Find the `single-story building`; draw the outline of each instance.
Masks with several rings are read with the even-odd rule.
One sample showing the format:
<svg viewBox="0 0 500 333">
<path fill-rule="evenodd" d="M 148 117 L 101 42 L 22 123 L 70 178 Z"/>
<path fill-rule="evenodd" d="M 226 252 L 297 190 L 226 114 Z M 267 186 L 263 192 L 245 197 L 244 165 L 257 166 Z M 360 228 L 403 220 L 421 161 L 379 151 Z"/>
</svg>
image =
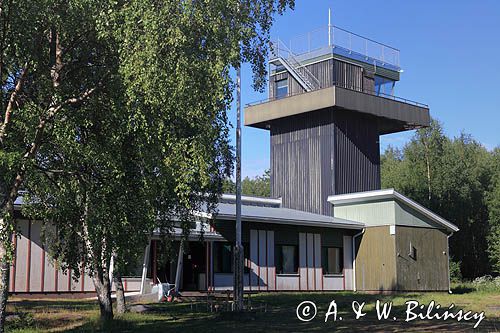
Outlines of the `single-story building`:
<svg viewBox="0 0 500 333">
<path fill-rule="evenodd" d="M 333 206 L 333 217 L 281 207 L 280 199 L 242 196 L 242 238 L 244 249 L 244 283 L 246 291 L 312 291 L 345 290 L 374 291 L 449 290 L 448 237 L 459 228 L 394 190 L 390 189 L 331 196 L 327 199 Z M 197 223 L 181 253 L 178 240 L 174 242 L 175 255 L 165 261 L 160 261 L 161 235 L 155 232 L 144 252 L 144 260 L 123 279 L 126 291 L 148 292 L 157 281 L 174 283 L 179 273 L 180 290 L 231 290 L 233 281 L 233 263 L 232 254 L 235 237 L 235 195 L 222 195 L 213 225 L 205 230 L 200 241 L 201 221 Z M 40 239 L 41 222 L 19 218 L 17 222 L 19 233 L 15 239 L 16 255 L 11 271 L 9 291 L 13 293 L 71 293 L 94 292 L 92 279 L 86 275 L 75 282 L 70 271 L 63 272 L 53 265 Z M 176 230 L 174 237 L 180 238 L 180 230 Z"/>
<path fill-rule="evenodd" d="M 381 189 L 380 136 L 430 126 L 430 114 L 428 105 L 395 96 L 395 87 L 402 71 L 399 65 L 399 50 L 330 25 L 313 33 L 321 43 L 312 48 L 310 44 L 272 42 L 269 63 L 269 99 L 246 105 L 244 115 L 245 125 L 270 132 L 270 188 L 272 198 L 242 197 L 242 220 L 245 263 L 245 289 L 251 291 L 303 291 L 348 290 L 376 291 L 449 290 L 449 259 L 448 238 L 459 229 L 441 217 L 392 189 Z M 179 290 L 231 290 L 233 280 L 232 253 L 235 240 L 235 195 L 221 195 L 212 226 L 206 231 L 198 221 L 187 244 L 174 243 L 174 255 L 166 256 L 160 234 L 154 232 L 146 249 L 136 249 L 144 252 L 143 261 L 124 278 L 125 290 L 147 292 L 157 282 L 178 282 Z M 19 235 L 15 238 L 16 258 L 11 270 L 10 291 L 14 293 L 68 293 L 93 291 L 92 281 L 87 275 L 74 282 L 71 271 L 65 273 L 53 265 L 40 240 L 40 222 L 21 218 L 17 220 Z M 207 219 L 206 212 L 196 212 L 192 221 Z M 366 48 L 352 48 L 351 40 Z M 181 238 L 179 229 L 174 237 Z"/>
</svg>

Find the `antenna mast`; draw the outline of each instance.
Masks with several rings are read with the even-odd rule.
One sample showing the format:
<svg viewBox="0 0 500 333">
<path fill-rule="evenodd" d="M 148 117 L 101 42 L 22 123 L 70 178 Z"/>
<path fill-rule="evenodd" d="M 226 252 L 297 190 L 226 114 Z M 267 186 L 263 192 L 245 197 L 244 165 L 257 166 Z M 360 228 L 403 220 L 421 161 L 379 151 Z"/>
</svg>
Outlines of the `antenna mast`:
<svg viewBox="0 0 500 333">
<path fill-rule="evenodd" d="M 332 29 L 331 28 L 331 10 L 329 7 L 328 12 L 328 45 L 330 46 L 332 45 L 331 36 Z"/>
</svg>

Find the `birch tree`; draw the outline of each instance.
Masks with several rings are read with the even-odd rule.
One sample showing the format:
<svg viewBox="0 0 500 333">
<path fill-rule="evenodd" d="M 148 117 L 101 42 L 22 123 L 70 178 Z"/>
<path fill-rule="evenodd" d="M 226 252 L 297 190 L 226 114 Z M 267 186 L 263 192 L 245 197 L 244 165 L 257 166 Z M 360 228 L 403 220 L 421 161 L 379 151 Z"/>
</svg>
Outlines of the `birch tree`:
<svg viewBox="0 0 500 333">
<path fill-rule="evenodd" d="M 88 0 L 56 1 L 1 1 L 1 66 L 3 114 L 0 129 L 1 205 L 0 256 L 2 272 L 0 283 L 0 309 L 3 319 L 7 297 L 12 234 L 14 230 L 13 205 L 21 188 L 27 191 L 25 213 L 47 220 L 44 238 L 50 241 L 52 254 L 64 269 L 71 268 L 76 276 L 85 272 L 91 273 L 98 295 L 102 319 L 108 320 L 113 317 L 110 295 L 109 264 L 112 254 L 124 261 L 133 249 L 141 248 L 154 227 L 169 230 L 173 215 L 187 233 L 192 210 L 213 210 L 222 186 L 232 167 L 232 150 L 229 144 L 229 124 L 226 112 L 230 106 L 234 84 L 231 78 L 231 69 L 246 61 L 251 64 L 254 74 L 254 88 L 264 88 L 267 51 L 273 16 L 293 6 L 293 1 L 284 0 L 156 1 L 110 1 Z"/>
<path fill-rule="evenodd" d="M 108 71 L 108 45 L 98 38 L 94 25 L 96 19 L 101 9 L 95 1 L 23 1 L 7 0 L 0 2 L 0 75 L 1 83 L 0 150 L 0 332 L 4 329 L 5 308 L 7 300 L 10 263 L 13 251 L 12 239 L 15 228 L 14 213 L 14 203 L 27 178 L 36 166 L 34 161 L 53 129 L 69 115 L 78 113 L 88 100 L 96 97 L 101 86 L 105 84 Z"/>
</svg>

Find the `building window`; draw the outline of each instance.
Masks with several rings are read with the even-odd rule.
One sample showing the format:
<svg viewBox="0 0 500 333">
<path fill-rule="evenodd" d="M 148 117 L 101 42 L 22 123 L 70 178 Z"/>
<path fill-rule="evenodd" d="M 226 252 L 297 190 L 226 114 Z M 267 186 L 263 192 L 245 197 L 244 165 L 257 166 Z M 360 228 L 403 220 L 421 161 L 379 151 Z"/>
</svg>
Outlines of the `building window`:
<svg viewBox="0 0 500 333">
<path fill-rule="evenodd" d="M 232 244 L 227 242 L 214 242 L 213 253 L 213 257 L 214 273 L 233 273 L 233 253 Z"/>
<path fill-rule="evenodd" d="M 288 81 L 287 79 L 283 79 L 275 82 L 276 86 L 276 90 L 275 95 L 277 99 L 285 97 L 288 95 Z"/>
<path fill-rule="evenodd" d="M 233 253 L 235 244 L 226 242 L 214 242 L 213 257 L 214 273 L 233 273 L 234 261 Z M 250 273 L 250 258 L 249 243 L 242 243 L 243 251 L 244 273 Z"/>
<path fill-rule="evenodd" d="M 298 273 L 298 247 L 295 245 L 275 245 L 275 258 L 276 270 L 277 274 L 293 274 Z"/>
<path fill-rule="evenodd" d="M 408 256 L 414 260 L 417 260 L 417 249 L 413 246 L 411 242 L 410 243 L 410 249 L 409 249 L 410 251 L 408 255 Z"/>
<path fill-rule="evenodd" d="M 382 77 L 376 75 L 374 84 L 375 86 L 375 93 L 378 95 L 382 95 L 393 96 L 394 94 L 394 88 L 395 82 L 389 79 Z"/>
<path fill-rule="evenodd" d="M 342 248 L 330 247 L 322 247 L 322 264 L 323 274 L 342 274 L 343 268 L 343 259 Z"/>
</svg>

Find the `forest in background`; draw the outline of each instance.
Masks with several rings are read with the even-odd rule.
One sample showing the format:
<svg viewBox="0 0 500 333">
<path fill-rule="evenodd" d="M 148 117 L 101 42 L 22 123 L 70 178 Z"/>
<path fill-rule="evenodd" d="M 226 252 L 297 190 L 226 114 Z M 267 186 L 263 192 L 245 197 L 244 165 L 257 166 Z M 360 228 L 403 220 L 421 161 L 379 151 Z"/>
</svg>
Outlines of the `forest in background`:
<svg viewBox="0 0 500 333">
<path fill-rule="evenodd" d="M 488 150 L 470 135 L 463 133 L 457 137 L 451 138 L 444 134 L 443 126 L 438 120 L 432 120 L 430 127 L 417 130 L 411 140 L 401 149 L 389 146 L 381 156 L 381 176 L 382 188 L 392 188 L 428 208 L 458 226 L 461 230 L 450 238 L 451 270 L 453 279 L 473 279 L 479 276 L 500 274 L 500 147 Z M 263 175 L 253 178 L 245 177 L 242 182 L 242 191 L 243 195 L 270 196 L 270 173 L 267 169 Z M 235 186 L 233 180 L 227 180 L 224 187 L 225 193 L 234 193 Z"/>
</svg>

